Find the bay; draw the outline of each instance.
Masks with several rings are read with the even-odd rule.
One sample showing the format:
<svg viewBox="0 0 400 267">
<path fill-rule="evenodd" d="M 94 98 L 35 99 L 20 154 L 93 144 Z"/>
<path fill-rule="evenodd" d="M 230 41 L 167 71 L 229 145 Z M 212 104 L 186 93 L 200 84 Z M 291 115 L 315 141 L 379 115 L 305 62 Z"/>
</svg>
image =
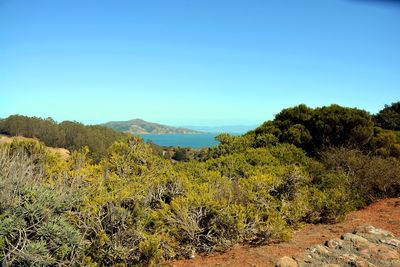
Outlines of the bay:
<svg viewBox="0 0 400 267">
<path fill-rule="evenodd" d="M 219 133 L 207 133 L 205 134 L 145 134 L 139 135 L 146 141 L 150 141 L 158 145 L 163 146 L 175 146 L 184 147 L 201 148 L 214 146 L 220 143 L 214 139 Z"/>
</svg>

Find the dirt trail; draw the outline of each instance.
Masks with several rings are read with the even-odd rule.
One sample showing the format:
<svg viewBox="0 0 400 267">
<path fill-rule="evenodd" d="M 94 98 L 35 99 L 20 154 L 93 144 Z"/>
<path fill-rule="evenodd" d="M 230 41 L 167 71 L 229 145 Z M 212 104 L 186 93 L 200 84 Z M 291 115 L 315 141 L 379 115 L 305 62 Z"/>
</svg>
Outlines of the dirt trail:
<svg viewBox="0 0 400 267">
<path fill-rule="evenodd" d="M 341 234 L 352 231 L 355 227 L 364 224 L 369 224 L 392 232 L 396 236 L 400 236 L 400 198 L 393 198 L 379 201 L 361 210 L 350 213 L 342 223 L 327 225 L 307 225 L 293 233 L 293 237 L 290 241 L 272 245 L 256 247 L 242 246 L 237 246 L 225 253 L 205 256 L 199 256 L 190 260 L 183 260 L 171 262 L 167 265 L 176 267 L 195 266 L 204 266 L 233 267 L 238 266 L 242 267 L 249 266 L 255 267 L 268 266 L 274 266 L 278 259 L 283 256 L 293 256 L 311 246 L 336 237 L 340 237 Z"/>
</svg>

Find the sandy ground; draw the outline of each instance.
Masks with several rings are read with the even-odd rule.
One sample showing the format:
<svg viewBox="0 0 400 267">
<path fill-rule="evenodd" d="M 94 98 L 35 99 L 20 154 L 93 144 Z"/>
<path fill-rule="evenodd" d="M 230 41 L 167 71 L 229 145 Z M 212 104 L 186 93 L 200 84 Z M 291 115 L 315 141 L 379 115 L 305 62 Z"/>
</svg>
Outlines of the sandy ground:
<svg viewBox="0 0 400 267">
<path fill-rule="evenodd" d="M 293 256 L 311 246 L 336 237 L 340 237 L 341 234 L 352 231 L 356 226 L 364 224 L 370 224 L 376 227 L 391 231 L 397 236 L 400 236 L 400 198 L 392 198 L 379 201 L 361 210 L 350 213 L 343 222 L 337 224 L 325 225 L 306 225 L 299 230 L 293 233 L 293 237 L 290 241 L 266 246 L 254 247 L 244 246 L 238 245 L 226 253 L 204 256 L 197 256 L 195 259 L 174 261 L 166 263 L 167 266 L 181 267 L 188 266 L 204 266 L 233 267 L 238 266 L 242 267 L 249 266 L 255 267 L 268 266 L 274 266 L 278 259 L 283 256 Z"/>
</svg>

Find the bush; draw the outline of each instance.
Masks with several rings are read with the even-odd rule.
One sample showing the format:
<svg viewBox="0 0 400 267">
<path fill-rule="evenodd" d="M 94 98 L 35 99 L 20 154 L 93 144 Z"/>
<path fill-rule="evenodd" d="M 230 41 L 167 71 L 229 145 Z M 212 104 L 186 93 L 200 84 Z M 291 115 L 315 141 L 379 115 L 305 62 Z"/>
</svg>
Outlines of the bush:
<svg viewBox="0 0 400 267">
<path fill-rule="evenodd" d="M 17 150 L 17 144 L 13 143 L 7 147 L 0 148 L 0 243 L 3 253 L 3 262 L 7 265 L 51 266 L 56 265 L 77 264 L 82 254 L 82 239 L 81 234 L 64 216 L 64 203 L 68 201 L 68 196 L 46 185 L 43 166 L 40 162 L 45 159 L 37 158 L 38 154 L 28 155 L 26 151 L 26 147 L 35 148 L 35 145 L 29 146 L 25 143 L 21 143 L 21 147 Z"/>
<path fill-rule="evenodd" d="M 356 208 L 356 204 L 351 193 L 344 187 L 339 187 L 337 188 L 326 188 L 322 190 L 315 188 L 310 188 L 309 197 L 308 195 L 309 203 L 309 209 L 310 209 L 305 218 L 306 222 L 317 223 L 335 223 L 342 220 L 348 212 L 352 211 Z"/>
<path fill-rule="evenodd" d="M 174 153 L 172 157 L 172 159 L 176 160 L 177 161 L 188 161 L 189 159 L 188 153 L 186 149 L 184 148 L 177 148 Z"/>
<path fill-rule="evenodd" d="M 327 171 L 333 171 L 339 173 L 346 190 L 363 197 L 362 198 L 364 203 L 368 204 L 379 199 L 387 197 L 397 197 L 400 193 L 400 160 L 393 158 L 389 158 L 385 159 L 377 156 L 369 156 L 364 154 L 358 150 L 351 150 L 343 148 L 335 148 L 322 153 L 322 161 Z"/>
</svg>

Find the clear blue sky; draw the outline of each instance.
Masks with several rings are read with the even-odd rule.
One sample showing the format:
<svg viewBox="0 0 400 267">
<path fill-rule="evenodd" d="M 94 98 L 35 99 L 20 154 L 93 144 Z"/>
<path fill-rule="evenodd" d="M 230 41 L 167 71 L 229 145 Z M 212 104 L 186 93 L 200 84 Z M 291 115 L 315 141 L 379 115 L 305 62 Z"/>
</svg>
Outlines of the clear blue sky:
<svg viewBox="0 0 400 267">
<path fill-rule="evenodd" d="M 256 124 L 271 118 L 283 108 L 303 103 L 313 107 L 335 103 L 347 106 L 362 108 L 374 113 L 386 104 L 400 100 L 400 5 L 384 1 L 342 0 L 158 0 L 130 1 L 114 0 L 0 0 L 0 117 L 16 114 L 45 117 L 50 116 L 59 121 L 68 119 L 89 123 L 98 123 L 111 120 L 124 120 L 138 117 L 151 121 L 180 125 Z"/>
</svg>

